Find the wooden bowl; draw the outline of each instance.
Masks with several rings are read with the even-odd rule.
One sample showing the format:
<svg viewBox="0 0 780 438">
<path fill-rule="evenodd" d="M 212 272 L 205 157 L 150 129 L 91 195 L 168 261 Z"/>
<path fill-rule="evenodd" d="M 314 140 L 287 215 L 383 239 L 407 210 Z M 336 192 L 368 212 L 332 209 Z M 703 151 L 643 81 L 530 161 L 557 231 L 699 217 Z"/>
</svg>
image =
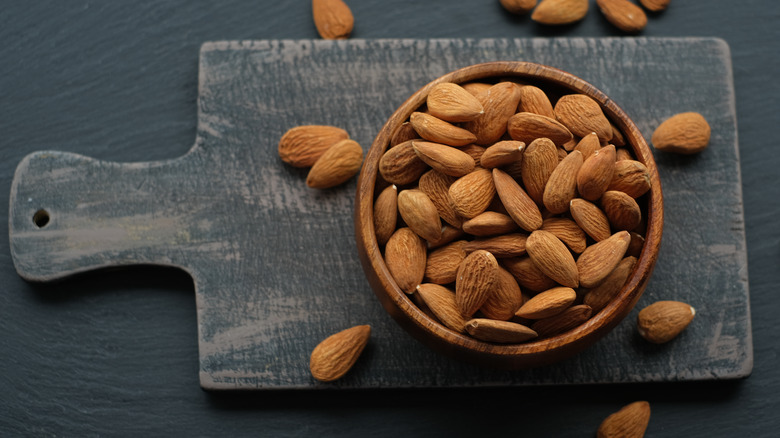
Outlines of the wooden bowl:
<svg viewBox="0 0 780 438">
<path fill-rule="evenodd" d="M 569 73 L 543 65 L 525 62 L 493 62 L 469 66 L 444 75 L 424 86 L 405 101 L 391 116 L 378 134 L 366 155 L 358 182 L 355 211 L 356 243 L 365 274 L 373 290 L 385 309 L 403 328 L 420 341 L 434 350 L 453 358 L 480 365 L 503 369 L 520 369 L 545 365 L 571 357 L 590 346 L 610 331 L 628 315 L 642 294 L 651 276 L 658 254 L 662 235 L 663 221 L 662 191 L 657 169 L 651 151 L 639 130 L 623 110 L 606 95 L 587 82 Z M 621 132 L 638 161 L 642 162 L 650 171 L 651 189 L 641 199 L 646 220 L 645 242 L 632 274 L 617 296 L 604 308 L 578 327 L 556 336 L 519 344 L 496 344 L 482 341 L 449 329 L 422 311 L 398 286 L 388 270 L 374 232 L 373 219 L 373 204 L 377 187 L 379 161 L 389 144 L 392 136 L 414 111 L 423 106 L 432 87 L 443 82 L 464 83 L 478 81 L 514 80 L 537 86 L 548 92 L 563 94 L 578 93 L 586 94 L 600 103 L 604 113 Z"/>
</svg>

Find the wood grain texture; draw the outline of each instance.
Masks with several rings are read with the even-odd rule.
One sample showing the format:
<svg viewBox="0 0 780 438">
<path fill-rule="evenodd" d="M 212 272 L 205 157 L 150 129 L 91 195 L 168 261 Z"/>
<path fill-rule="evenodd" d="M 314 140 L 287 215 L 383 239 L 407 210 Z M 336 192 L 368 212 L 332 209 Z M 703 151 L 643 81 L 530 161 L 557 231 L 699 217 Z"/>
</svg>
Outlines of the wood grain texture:
<svg viewBox="0 0 780 438">
<path fill-rule="evenodd" d="M 629 39 L 428 40 L 272 41 L 206 43 L 201 50 L 197 137 L 194 148 L 181 159 L 149 163 L 112 163 L 49 151 L 28 156 L 19 166 L 11 193 L 11 245 L 17 270 L 29 280 L 49 280 L 91 268 L 142 263 L 182 266 L 194 278 L 198 313 L 201 385 L 207 389 L 441 387 L 723 379 L 747 376 L 752 368 L 752 347 L 733 85 L 728 47 L 718 39 Z M 655 125 L 684 106 L 702 113 L 714 128 L 708 153 L 693 158 L 656 154 L 665 194 L 666 223 L 660 259 L 639 308 L 659 298 L 685 301 L 697 308 L 697 318 L 678 340 L 662 348 L 641 343 L 630 316 L 601 342 L 575 358 L 557 365 L 516 374 L 478 368 L 439 356 L 413 340 L 385 314 L 364 279 L 354 246 L 352 219 L 354 182 L 330 192 L 313 191 L 305 186 L 305 173 L 283 165 L 276 155 L 276 141 L 288 127 L 311 123 L 340 125 L 366 148 L 391 112 L 420 86 L 447 72 L 473 63 L 509 59 L 544 63 L 576 74 L 605 92 L 631 116 L 648 139 Z M 321 339 L 344 328 L 365 322 L 372 325 L 372 342 L 352 372 L 336 384 L 316 384 L 307 371 L 308 354 Z M 50 213 L 50 223 L 38 230 L 31 218 L 40 207 Z"/>
</svg>

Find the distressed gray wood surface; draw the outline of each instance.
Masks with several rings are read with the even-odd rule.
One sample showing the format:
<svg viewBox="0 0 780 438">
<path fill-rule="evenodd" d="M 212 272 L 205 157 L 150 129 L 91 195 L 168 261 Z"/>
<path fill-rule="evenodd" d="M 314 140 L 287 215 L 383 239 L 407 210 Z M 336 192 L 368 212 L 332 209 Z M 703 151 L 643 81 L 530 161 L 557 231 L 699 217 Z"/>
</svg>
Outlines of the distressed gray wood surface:
<svg viewBox="0 0 780 438">
<path fill-rule="evenodd" d="M 445 387 L 729 379 L 747 376 L 752 368 L 752 344 L 733 85 L 729 49 L 720 39 L 613 39 L 260 41 L 206 43 L 201 50 L 197 137 L 190 153 L 176 160 L 146 163 L 112 163 L 59 152 L 41 152 L 28 156 L 18 167 L 11 190 L 10 227 L 11 250 L 18 273 L 31 281 L 48 281 L 97 268 L 137 264 L 156 264 L 181 267 L 194 278 L 198 313 L 201 386 L 210 389 Z M 664 189 L 666 219 L 664 241 L 655 274 L 637 308 L 659 299 L 682 299 L 697 308 L 696 321 L 673 343 L 654 347 L 640 340 L 633 327 L 636 310 L 616 330 L 583 354 L 554 366 L 518 372 L 483 369 L 436 355 L 408 336 L 384 312 L 365 281 L 354 246 L 352 219 L 354 181 L 333 191 L 308 190 L 304 172 L 281 164 L 275 152 L 279 137 L 291 126 L 313 123 L 341 126 L 366 149 L 386 118 L 410 94 L 435 77 L 459 67 L 492 60 L 521 60 L 543 63 L 575 73 L 612 97 L 635 121 L 648 138 L 657 124 L 677 111 L 699 111 L 712 123 L 711 148 L 695 158 L 656 154 Z M 340 329 L 364 322 L 373 325 L 372 341 L 355 369 L 342 381 L 326 385 L 316 383 L 308 373 L 308 354 L 319 340 Z M 31 219 L 40 208 L 48 211 L 50 223 L 39 229 Z"/>
</svg>

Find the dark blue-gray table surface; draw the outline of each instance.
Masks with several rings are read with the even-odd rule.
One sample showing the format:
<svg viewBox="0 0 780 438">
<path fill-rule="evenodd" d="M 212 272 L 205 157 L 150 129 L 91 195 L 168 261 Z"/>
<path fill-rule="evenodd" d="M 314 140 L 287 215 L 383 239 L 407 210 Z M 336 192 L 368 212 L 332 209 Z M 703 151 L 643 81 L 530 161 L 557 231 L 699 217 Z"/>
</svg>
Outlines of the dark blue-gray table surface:
<svg viewBox="0 0 780 438">
<path fill-rule="evenodd" d="M 0 436 L 399 436 L 464 436 L 468 435 L 593 436 L 600 420 L 626 403 L 641 399 L 650 401 L 653 412 L 647 436 L 777 436 L 780 370 L 776 365 L 775 315 L 780 311 L 774 286 L 780 283 L 780 190 L 775 180 L 780 163 L 774 144 L 776 139 L 780 37 L 780 5 L 771 0 L 691 2 L 673 0 L 667 12 L 651 16 L 642 36 L 723 38 L 731 47 L 742 175 L 755 365 L 751 377 L 737 381 L 553 387 L 419 390 L 302 391 L 215 394 L 201 391 L 198 380 L 197 324 L 192 282 L 183 272 L 153 268 L 93 273 L 58 284 L 32 285 L 19 278 L 7 250 L 0 251 Z M 15 167 L 28 152 L 51 149 L 81 153 L 100 159 L 128 162 L 160 160 L 179 157 L 191 147 L 196 129 L 198 51 L 204 41 L 316 38 L 308 0 L 282 2 L 233 0 L 220 2 L 180 1 L 56 2 L 16 2 L 2 6 L 0 18 L 0 200 L 6 204 Z M 605 21 L 593 4 L 586 19 L 575 26 L 551 29 L 505 13 L 496 1 L 439 0 L 423 2 L 365 1 L 349 2 L 356 19 L 354 38 L 489 38 L 622 36 Z M 8 235 L 0 232 L 0 247 L 8 248 Z"/>
</svg>

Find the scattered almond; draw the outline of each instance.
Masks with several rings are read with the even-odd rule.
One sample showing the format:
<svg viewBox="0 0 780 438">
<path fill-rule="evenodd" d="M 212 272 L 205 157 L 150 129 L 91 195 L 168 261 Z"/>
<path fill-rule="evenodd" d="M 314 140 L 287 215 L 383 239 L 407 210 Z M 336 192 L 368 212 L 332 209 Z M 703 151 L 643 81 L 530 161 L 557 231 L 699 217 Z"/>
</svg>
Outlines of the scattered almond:
<svg viewBox="0 0 780 438">
<path fill-rule="evenodd" d="M 616 27 L 624 32 L 633 34 L 638 33 L 647 25 L 647 17 L 644 11 L 637 5 L 627 0 L 597 0 L 597 4 L 607 20 Z"/>
<path fill-rule="evenodd" d="M 642 438 L 644 435 L 649 422 L 651 412 L 649 403 L 645 401 L 638 401 L 625 406 L 618 411 L 605 418 L 598 428 L 597 433 L 597 438 Z"/>
<path fill-rule="evenodd" d="M 531 11 L 537 4 L 537 0 L 500 0 L 500 4 L 509 12 L 520 15 L 525 14 Z"/>
<path fill-rule="evenodd" d="M 670 0 L 639 0 L 642 5 L 647 9 L 654 12 L 658 12 L 664 10 L 668 7 Z"/>
<path fill-rule="evenodd" d="M 677 114 L 667 119 L 656 128 L 651 138 L 651 142 L 656 150 L 689 155 L 698 153 L 706 149 L 709 143 L 711 132 L 710 126 L 706 120 L 701 114 L 694 112 L 687 112 Z"/>
<path fill-rule="evenodd" d="M 349 37 L 354 27 L 354 18 L 350 9 L 343 0 L 312 0 L 313 19 L 318 32 L 323 39 L 345 39 Z"/>
<path fill-rule="evenodd" d="M 344 376 L 354 365 L 367 344 L 370 337 L 371 329 L 369 325 L 358 325 L 334 334 L 321 341 L 313 350 L 310 357 L 310 372 L 315 379 L 324 382 L 332 382 Z"/>
<path fill-rule="evenodd" d="M 304 125 L 291 128 L 282 135 L 278 145 L 278 153 L 282 161 L 296 167 L 311 167 L 322 155 L 326 150 L 338 142 L 349 138 L 347 131 L 333 126 L 321 125 Z"/>
<path fill-rule="evenodd" d="M 323 189 L 334 187 L 347 181 L 357 174 L 362 166 L 363 156 L 363 152 L 362 148 L 356 141 L 349 139 L 345 139 L 340 141 L 327 149 L 313 165 L 308 174 L 306 182 L 308 186 L 312 188 Z"/>
<path fill-rule="evenodd" d="M 581 20 L 586 16 L 589 7 L 588 0 L 541 0 L 531 16 L 532 20 L 544 25 L 562 25 L 571 24 Z"/>
<path fill-rule="evenodd" d="M 695 309 L 688 304 L 677 301 L 658 301 L 640 310 L 638 315 L 637 324 L 639 334 L 645 339 L 650 342 L 658 344 L 668 342 L 680 334 L 692 321 L 695 315 Z"/>
</svg>

